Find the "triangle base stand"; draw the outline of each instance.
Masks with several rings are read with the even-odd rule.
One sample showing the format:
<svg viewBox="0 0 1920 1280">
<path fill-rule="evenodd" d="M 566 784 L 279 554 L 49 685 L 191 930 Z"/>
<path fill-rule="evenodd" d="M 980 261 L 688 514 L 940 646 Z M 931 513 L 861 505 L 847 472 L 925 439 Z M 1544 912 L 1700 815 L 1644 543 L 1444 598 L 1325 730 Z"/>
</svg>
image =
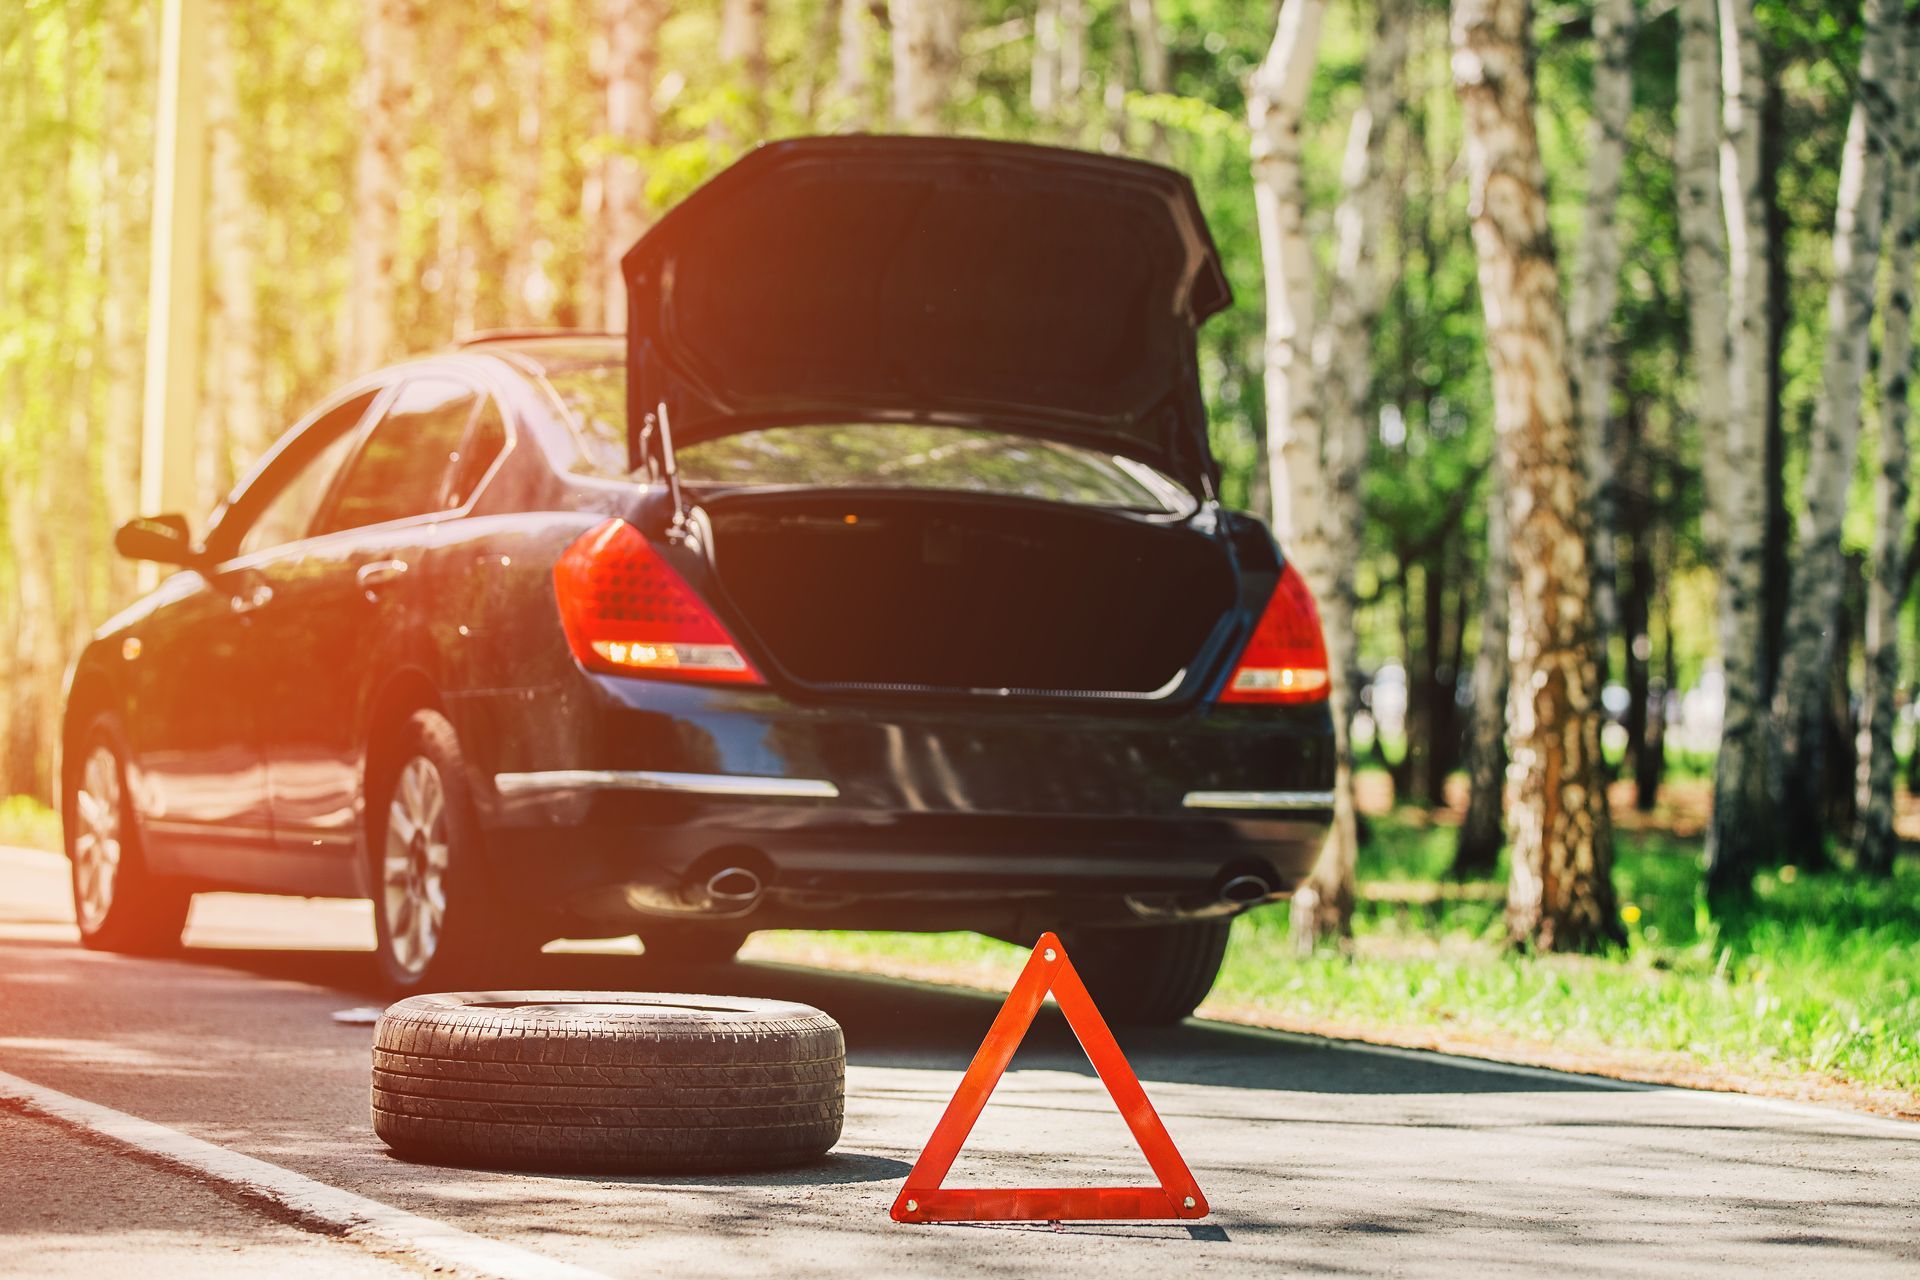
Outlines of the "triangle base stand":
<svg viewBox="0 0 1920 1280">
<path fill-rule="evenodd" d="M 1123 1220 L 1198 1219 L 1210 1212 L 1206 1200 L 1056 935 L 1043 933 L 893 1205 L 890 1217 L 900 1222 Z M 942 1183 L 1050 991 L 1159 1181 L 1155 1187 L 987 1188 L 944 1189 Z"/>
</svg>

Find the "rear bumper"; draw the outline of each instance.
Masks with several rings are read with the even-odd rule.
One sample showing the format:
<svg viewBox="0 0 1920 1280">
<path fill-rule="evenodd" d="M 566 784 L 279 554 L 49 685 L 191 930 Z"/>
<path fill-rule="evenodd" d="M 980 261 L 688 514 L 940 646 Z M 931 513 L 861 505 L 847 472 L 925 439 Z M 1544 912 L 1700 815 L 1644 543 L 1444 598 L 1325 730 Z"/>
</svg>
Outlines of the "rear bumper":
<svg viewBox="0 0 1920 1280">
<path fill-rule="evenodd" d="M 649 917 L 712 914 L 687 891 L 726 865 L 749 866 L 767 887 L 741 922 L 752 927 L 967 929 L 1020 935 L 1038 928 L 1231 914 L 1247 904 L 1223 904 L 1217 889 L 1233 876 L 1256 875 L 1281 897 L 1309 873 L 1330 819 L 1331 731 L 1324 708 L 1199 709 L 1173 713 L 955 705 L 801 704 L 767 693 L 595 677 L 591 694 L 552 700 L 574 712 L 563 730 L 539 712 L 544 699 L 518 698 L 455 716 L 472 757 L 495 878 L 508 896 L 558 912 L 575 926 L 627 932 Z M 477 739 L 460 720 L 492 719 L 494 732 Z"/>
</svg>

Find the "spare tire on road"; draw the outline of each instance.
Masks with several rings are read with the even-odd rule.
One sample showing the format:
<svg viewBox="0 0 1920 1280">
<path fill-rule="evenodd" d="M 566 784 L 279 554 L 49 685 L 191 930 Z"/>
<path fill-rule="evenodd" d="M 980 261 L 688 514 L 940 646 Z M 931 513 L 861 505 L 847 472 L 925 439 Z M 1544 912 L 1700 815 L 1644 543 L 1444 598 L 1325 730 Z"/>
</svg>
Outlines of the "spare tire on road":
<svg viewBox="0 0 1920 1280">
<path fill-rule="evenodd" d="M 390 1006 L 377 1023 L 373 1055 L 372 1117 L 375 1133 L 400 1156 L 435 1163 L 528 1170 L 620 1173 L 748 1170 L 791 1166 L 822 1156 L 839 1140 L 844 1112 L 845 1045 L 839 1024 L 817 1009 L 791 1002 L 716 996 L 612 992 L 500 992 L 418 995 Z"/>
</svg>

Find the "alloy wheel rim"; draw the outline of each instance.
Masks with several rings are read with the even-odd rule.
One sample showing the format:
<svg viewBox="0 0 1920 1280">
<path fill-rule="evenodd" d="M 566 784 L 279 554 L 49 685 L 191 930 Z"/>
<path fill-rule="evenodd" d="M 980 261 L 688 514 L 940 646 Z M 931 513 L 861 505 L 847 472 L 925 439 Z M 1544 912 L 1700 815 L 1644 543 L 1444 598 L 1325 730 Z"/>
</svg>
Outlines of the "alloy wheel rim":
<svg viewBox="0 0 1920 1280">
<path fill-rule="evenodd" d="M 423 756 L 412 757 L 400 768 L 388 810 L 383 861 L 383 903 L 390 956 L 399 969 L 409 976 L 419 976 L 433 959 L 443 931 L 446 908 L 445 885 L 449 853 L 444 785 L 437 767 Z"/>
<path fill-rule="evenodd" d="M 72 852 L 76 915 L 82 930 L 92 933 L 101 927 L 112 907 L 123 850 L 121 835 L 122 803 L 118 761 L 111 749 L 102 744 L 91 751 L 82 769 L 79 786 L 75 794 L 76 828 Z"/>
</svg>

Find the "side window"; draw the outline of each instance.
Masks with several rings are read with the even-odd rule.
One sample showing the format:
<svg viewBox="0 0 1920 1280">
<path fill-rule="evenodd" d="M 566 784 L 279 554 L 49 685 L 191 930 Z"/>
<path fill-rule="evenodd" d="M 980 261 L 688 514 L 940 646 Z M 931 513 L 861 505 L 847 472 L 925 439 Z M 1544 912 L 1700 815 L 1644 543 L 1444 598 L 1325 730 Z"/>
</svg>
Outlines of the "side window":
<svg viewBox="0 0 1920 1280">
<path fill-rule="evenodd" d="M 457 379 L 429 376 L 405 381 L 388 410 L 372 428 L 335 490 L 332 503 L 313 532 L 320 535 L 443 510 L 443 497 L 450 470 L 458 465 L 457 460 L 481 395 L 474 388 Z"/>
<path fill-rule="evenodd" d="M 243 507 L 236 515 L 247 523 L 234 554 L 246 555 L 304 538 L 328 489 L 357 436 L 356 428 L 377 394 L 369 391 L 339 406 L 312 424 L 272 469 L 262 475 L 238 501 Z M 257 508 L 249 519 L 245 507 Z"/>
<path fill-rule="evenodd" d="M 464 442 L 453 458 L 440 508 L 449 510 L 460 507 L 472 498 L 480 482 L 506 444 L 506 432 L 499 409 L 489 397 L 483 403 L 474 419 Z"/>
</svg>

